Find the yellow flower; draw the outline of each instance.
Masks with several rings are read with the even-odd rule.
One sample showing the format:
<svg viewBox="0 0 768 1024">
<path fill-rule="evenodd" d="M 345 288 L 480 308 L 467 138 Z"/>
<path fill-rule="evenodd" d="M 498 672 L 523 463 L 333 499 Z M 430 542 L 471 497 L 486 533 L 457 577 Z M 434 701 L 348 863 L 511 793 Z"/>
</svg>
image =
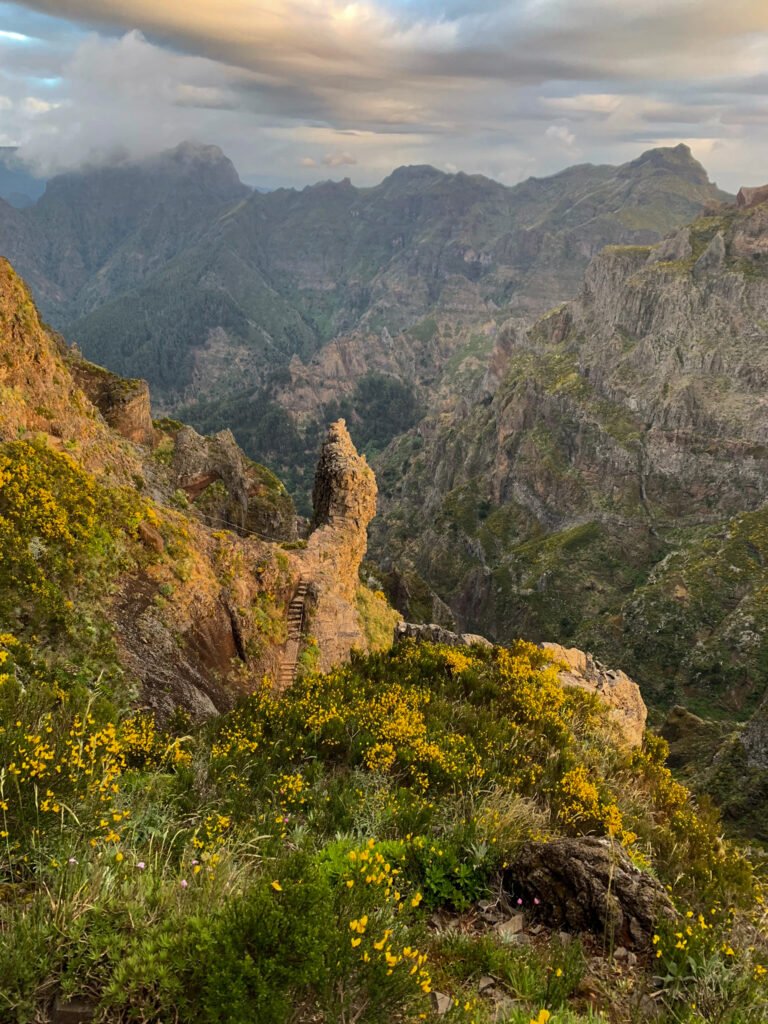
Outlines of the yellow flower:
<svg viewBox="0 0 768 1024">
<path fill-rule="evenodd" d="M 282 891 L 282 887 L 279 881 L 278 880 L 274 880 L 271 882 L 271 886 L 275 891 L 280 892 Z"/>
</svg>

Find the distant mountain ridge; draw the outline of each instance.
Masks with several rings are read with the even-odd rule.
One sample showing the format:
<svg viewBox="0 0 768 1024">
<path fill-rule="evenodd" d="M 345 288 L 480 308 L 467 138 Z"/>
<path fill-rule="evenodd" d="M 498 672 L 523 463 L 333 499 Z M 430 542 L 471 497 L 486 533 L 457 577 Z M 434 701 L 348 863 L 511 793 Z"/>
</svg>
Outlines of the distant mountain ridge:
<svg viewBox="0 0 768 1024">
<path fill-rule="evenodd" d="M 379 448 L 417 419 L 452 359 L 468 348 L 487 350 L 497 326 L 511 315 L 533 316 L 577 292 L 588 261 L 608 243 L 651 244 L 723 197 L 685 146 L 651 151 L 620 167 L 583 165 L 508 188 L 481 175 L 447 174 L 429 166 L 401 167 L 373 188 L 356 188 L 347 180 L 259 194 L 242 185 L 232 164 L 218 148 L 186 144 L 153 159 L 59 176 L 34 206 L 22 212 L 0 203 L 0 249 L 28 279 L 44 315 L 90 356 L 116 371 L 147 378 L 160 405 L 170 412 L 184 405 L 184 416 L 205 430 L 231 424 L 251 454 L 274 463 L 301 490 L 301 467 L 314 464 L 314 439 L 336 413 L 347 414 L 354 437 Z M 383 374 L 395 394 L 393 417 L 369 398 Z"/>
</svg>

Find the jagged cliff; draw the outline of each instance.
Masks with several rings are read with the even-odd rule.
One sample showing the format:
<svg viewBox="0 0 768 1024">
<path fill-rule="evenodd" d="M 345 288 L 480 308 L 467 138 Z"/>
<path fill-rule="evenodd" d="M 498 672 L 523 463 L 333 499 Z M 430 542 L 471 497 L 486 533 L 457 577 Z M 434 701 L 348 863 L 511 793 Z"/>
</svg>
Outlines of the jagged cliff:
<svg viewBox="0 0 768 1024">
<path fill-rule="evenodd" d="M 528 330 L 513 321 L 502 331 L 491 358 L 483 392 L 476 402 L 463 399 L 429 419 L 390 447 L 378 466 L 383 484 L 383 515 L 375 528 L 375 553 L 383 560 L 411 564 L 453 608 L 463 626 L 501 638 L 517 633 L 576 641 L 631 669 L 651 693 L 669 699 L 676 687 L 701 700 L 719 699 L 734 708 L 754 703 L 766 686 L 765 607 L 759 596 L 765 583 L 766 545 L 764 501 L 768 495 L 768 412 L 764 399 L 768 373 L 765 338 L 768 317 L 767 212 L 762 205 L 751 209 L 723 208 L 676 233 L 658 247 L 609 247 L 590 264 L 580 298 L 553 311 Z"/>
<path fill-rule="evenodd" d="M 279 480 L 245 456 L 228 431 L 207 439 L 173 420 L 151 421 L 148 386 L 142 381 L 127 381 L 86 361 L 41 324 L 25 286 L 6 261 L 0 259 L 0 451 L 8 453 L 10 471 L 28 479 L 47 452 L 61 453 L 61 469 L 108 499 L 121 494 L 132 510 L 115 516 L 114 531 L 120 534 L 120 565 L 107 568 L 87 614 L 97 617 L 114 642 L 116 664 L 140 685 L 140 702 L 165 718 L 182 708 L 197 717 L 228 708 L 237 695 L 260 686 L 265 676 L 276 681 L 287 658 L 298 656 L 305 637 L 289 652 L 288 607 L 301 580 L 312 589 L 313 641 L 321 664 L 326 667 L 370 646 L 364 613 L 379 601 L 359 584 L 358 572 L 367 543 L 367 526 L 374 513 L 376 488 L 372 472 L 357 454 L 342 423 L 333 426 L 317 471 L 317 526 L 304 550 L 296 541 L 298 524 L 291 500 Z M 4 626 L 22 630 L 33 615 L 30 609 L 18 608 Z M 30 512 L 31 545 L 45 545 L 45 534 L 35 533 L 36 512 Z M 39 493 L 38 502 L 56 507 L 60 495 Z M 76 549 L 67 557 L 73 562 L 86 555 Z M 69 514 L 62 508 L 55 511 L 61 522 Z M 0 573 L 18 571 L 6 565 Z"/>
</svg>

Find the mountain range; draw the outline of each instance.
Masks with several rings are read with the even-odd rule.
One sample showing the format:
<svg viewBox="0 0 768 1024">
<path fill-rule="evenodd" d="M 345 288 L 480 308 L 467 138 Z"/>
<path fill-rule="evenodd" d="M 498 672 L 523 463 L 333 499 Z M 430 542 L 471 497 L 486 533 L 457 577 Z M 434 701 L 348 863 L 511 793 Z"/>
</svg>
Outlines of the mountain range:
<svg viewBox="0 0 768 1024">
<path fill-rule="evenodd" d="M 691 219 L 705 205 L 725 198 L 684 146 L 650 151 L 622 167 L 584 165 L 509 188 L 479 175 L 447 174 L 426 166 L 399 168 L 375 188 L 357 189 L 348 180 L 262 194 L 243 186 L 231 162 L 215 147 L 184 144 L 151 160 L 92 169 L 53 178 L 40 201 L 22 212 L 0 202 L 0 248 L 31 284 L 43 315 L 91 357 L 119 372 L 147 378 L 162 412 L 183 410 L 187 420 L 208 431 L 231 425 L 250 454 L 275 465 L 298 493 L 305 496 L 319 429 L 343 407 L 358 443 L 377 450 L 418 420 L 447 366 L 466 350 L 487 349 L 498 326 L 511 315 L 533 316 L 576 293 L 588 261 L 607 243 L 648 244 Z"/>
<path fill-rule="evenodd" d="M 230 427 L 247 453 L 276 469 L 306 513 L 317 445 L 328 423 L 342 416 L 378 472 L 382 511 L 372 530 L 372 572 L 405 614 L 508 640 L 519 635 L 576 644 L 632 671 L 656 709 L 683 703 L 698 714 L 745 721 L 759 708 L 768 684 L 765 512 L 768 420 L 765 413 L 766 229 L 764 208 L 740 209 L 716 187 L 685 145 L 649 151 L 621 167 L 583 165 L 509 188 L 479 175 L 447 174 L 428 166 L 401 167 L 374 188 L 355 188 L 348 180 L 262 194 L 243 186 L 231 162 L 217 148 L 187 144 L 149 160 L 84 170 L 52 179 L 39 200 L 21 211 L 0 200 L 0 248 L 27 278 L 43 315 L 86 355 L 114 371 L 149 380 L 158 412 L 179 416 L 207 434 Z"/>
</svg>

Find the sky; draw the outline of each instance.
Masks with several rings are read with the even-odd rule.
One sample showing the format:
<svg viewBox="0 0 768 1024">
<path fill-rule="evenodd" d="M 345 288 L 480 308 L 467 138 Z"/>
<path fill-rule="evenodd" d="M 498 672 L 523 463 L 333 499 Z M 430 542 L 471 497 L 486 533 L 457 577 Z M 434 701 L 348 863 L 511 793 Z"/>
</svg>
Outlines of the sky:
<svg viewBox="0 0 768 1024">
<path fill-rule="evenodd" d="M 0 0 L 0 146 L 13 145 L 41 176 L 86 164 L 145 156 L 187 140 L 217 144 L 232 158 L 245 181 L 265 187 L 301 186 L 326 178 L 350 177 L 357 185 L 373 184 L 401 164 L 429 163 L 443 170 L 482 173 L 508 184 L 578 163 L 621 163 L 652 147 L 686 142 L 718 183 L 729 190 L 768 181 L 768 0 L 513 0 L 125 0 Z"/>
</svg>

